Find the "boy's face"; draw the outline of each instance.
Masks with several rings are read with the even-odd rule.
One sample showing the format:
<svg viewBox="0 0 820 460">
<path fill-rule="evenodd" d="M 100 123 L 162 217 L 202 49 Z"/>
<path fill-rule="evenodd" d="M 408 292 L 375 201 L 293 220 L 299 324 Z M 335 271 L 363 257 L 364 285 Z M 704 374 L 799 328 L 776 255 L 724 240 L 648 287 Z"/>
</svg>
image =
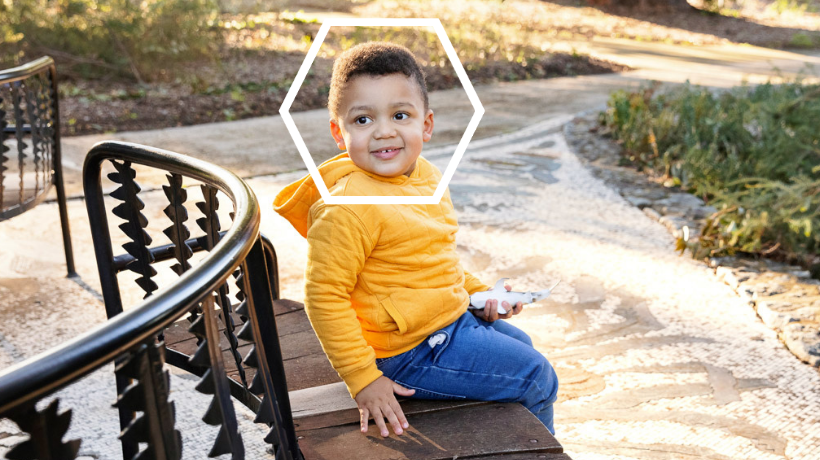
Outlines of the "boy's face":
<svg viewBox="0 0 820 460">
<path fill-rule="evenodd" d="M 433 112 L 429 109 L 425 112 L 422 96 L 416 82 L 403 74 L 399 73 L 381 76 L 361 75 L 348 82 L 342 95 L 337 118 L 330 121 L 331 133 L 340 149 L 347 149 L 350 158 L 357 166 L 366 171 L 387 177 L 396 177 L 403 174 L 409 176 L 414 170 L 424 142 L 429 142 L 433 129 Z"/>
</svg>

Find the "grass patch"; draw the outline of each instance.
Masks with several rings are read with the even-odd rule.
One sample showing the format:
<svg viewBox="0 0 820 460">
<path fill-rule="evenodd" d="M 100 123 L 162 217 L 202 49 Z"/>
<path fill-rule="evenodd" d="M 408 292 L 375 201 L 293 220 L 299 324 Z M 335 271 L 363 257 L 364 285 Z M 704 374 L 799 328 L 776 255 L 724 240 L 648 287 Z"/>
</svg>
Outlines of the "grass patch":
<svg viewBox="0 0 820 460">
<path fill-rule="evenodd" d="M 772 257 L 809 268 L 815 278 L 820 278 L 820 144 L 815 124 L 820 114 L 820 85 L 806 83 L 800 78 L 779 85 L 765 84 L 752 88 L 744 86 L 717 94 L 703 88 L 687 84 L 660 95 L 656 85 L 633 92 L 620 91 L 612 94 L 606 111 L 601 113 L 600 120 L 607 130 L 623 147 L 624 160 L 655 176 L 669 186 L 676 186 L 699 196 L 720 211 L 709 217 L 698 240 L 677 242 L 681 251 L 690 250 L 694 258 L 744 253 Z"/>
</svg>

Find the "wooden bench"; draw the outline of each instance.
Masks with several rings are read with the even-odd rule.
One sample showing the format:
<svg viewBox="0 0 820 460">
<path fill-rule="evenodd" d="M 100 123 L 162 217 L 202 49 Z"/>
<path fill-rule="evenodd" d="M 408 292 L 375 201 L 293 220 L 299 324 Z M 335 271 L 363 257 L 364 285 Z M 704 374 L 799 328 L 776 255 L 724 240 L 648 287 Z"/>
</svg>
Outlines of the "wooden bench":
<svg viewBox="0 0 820 460">
<path fill-rule="evenodd" d="M 327 359 L 300 303 L 284 299 L 274 300 L 274 309 L 294 421 L 299 445 L 306 459 L 405 459 L 497 458 L 508 460 L 529 459 L 569 459 L 562 447 L 537 418 L 520 404 L 471 401 L 434 401 L 399 398 L 411 428 L 402 436 L 392 435 L 383 439 L 372 422 L 366 436 L 359 431 L 359 413 L 345 386 Z M 190 354 L 197 345 L 182 322 L 165 331 L 166 346 Z M 223 335 L 222 347 L 229 376 L 239 382 L 238 372 L 232 363 L 230 346 Z M 240 350 L 251 345 L 242 343 Z"/>
</svg>

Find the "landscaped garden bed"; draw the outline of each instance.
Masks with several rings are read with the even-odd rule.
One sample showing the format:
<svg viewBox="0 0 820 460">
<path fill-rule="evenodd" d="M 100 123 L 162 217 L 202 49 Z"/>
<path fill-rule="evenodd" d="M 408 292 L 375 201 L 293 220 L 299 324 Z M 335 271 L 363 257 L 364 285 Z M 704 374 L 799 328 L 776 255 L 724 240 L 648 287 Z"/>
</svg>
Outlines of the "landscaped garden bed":
<svg viewBox="0 0 820 460">
<path fill-rule="evenodd" d="M 716 211 L 706 217 L 699 234 L 680 239 L 678 248 L 690 250 L 696 259 L 741 253 L 766 257 L 803 266 L 820 280 L 820 138 L 817 134 L 815 122 L 820 114 L 820 86 L 797 80 L 780 85 L 766 84 L 753 87 L 740 87 L 717 94 L 707 89 L 685 85 L 659 95 L 653 87 L 630 93 L 621 91 L 613 94 L 600 118 L 606 132 L 623 146 L 623 162 L 634 166 L 669 187 L 677 187 L 702 199 Z"/>
<path fill-rule="evenodd" d="M 631 93 L 613 93 L 606 111 L 592 111 L 577 115 L 563 130 L 569 145 L 593 173 L 651 218 L 665 226 L 677 240 L 677 249 L 705 262 L 756 311 L 762 322 L 775 331 L 790 352 L 809 365 L 820 367 L 820 283 L 818 279 L 817 228 L 819 205 L 817 136 L 810 126 L 820 105 L 818 86 L 795 81 L 777 86 L 742 87 L 717 94 L 703 88 L 684 86 L 659 94 L 661 88 L 655 86 Z"/>
</svg>

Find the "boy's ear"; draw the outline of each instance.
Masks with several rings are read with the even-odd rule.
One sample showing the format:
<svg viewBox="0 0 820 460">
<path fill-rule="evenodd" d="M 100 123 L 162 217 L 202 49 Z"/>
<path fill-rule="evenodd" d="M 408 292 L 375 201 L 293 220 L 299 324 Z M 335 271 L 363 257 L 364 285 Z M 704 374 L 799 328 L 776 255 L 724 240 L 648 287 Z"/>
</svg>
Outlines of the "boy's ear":
<svg viewBox="0 0 820 460">
<path fill-rule="evenodd" d="M 434 117 L 432 109 L 428 109 L 427 113 L 424 120 L 423 133 L 423 141 L 427 143 L 431 139 L 434 126 Z"/>
<path fill-rule="evenodd" d="M 334 119 L 330 119 L 330 128 L 331 134 L 336 142 L 337 145 L 340 150 L 345 150 L 346 148 L 345 142 L 339 126 Z"/>
</svg>

